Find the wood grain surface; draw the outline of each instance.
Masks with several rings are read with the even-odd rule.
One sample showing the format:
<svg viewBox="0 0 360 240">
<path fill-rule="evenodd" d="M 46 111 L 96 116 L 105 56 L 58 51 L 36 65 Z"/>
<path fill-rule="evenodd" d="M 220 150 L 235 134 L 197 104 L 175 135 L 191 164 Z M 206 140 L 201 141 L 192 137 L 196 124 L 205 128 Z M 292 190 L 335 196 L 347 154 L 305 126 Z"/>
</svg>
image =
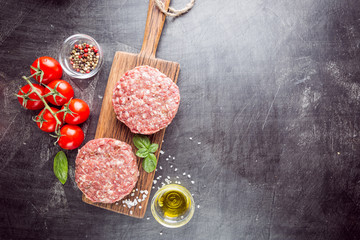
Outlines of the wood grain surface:
<svg viewBox="0 0 360 240">
<path fill-rule="evenodd" d="M 116 83 L 126 71 L 130 70 L 137 66 L 146 65 L 156 68 L 169 77 L 176 83 L 179 72 L 179 64 L 174 62 L 167 61 L 155 58 L 155 54 L 165 20 L 165 16 L 160 12 L 151 0 L 149 6 L 148 15 L 145 30 L 143 45 L 139 55 L 122 52 L 116 52 L 109 77 L 103 100 L 102 106 L 96 131 L 95 138 L 115 138 L 130 144 L 135 151 L 136 149 L 132 141 L 134 135 L 126 125 L 117 120 L 112 104 L 112 95 L 113 89 Z M 142 167 L 142 159 L 137 158 L 139 171 L 140 175 L 137 183 L 134 189 L 139 190 L 133 192 L 132 196 L 128 196 L 116 203 L 111 204 L 97 203 L 93 203 L 83 195 L 82 200 L 87 203 L 106 209 L 134 217 L 139 218 L 143 218 L 145 214 L 147 207 L 155 172 L 149 173 L 145 172 Z M 150 142 L 159 144 L 159 148 L 155 155 L 159 160 L 159 154 L 166 129 L 163 129 L 158 132 L 150 136 Z M 146 199 L 140 202 L 135 206 L 130 208 L 122 203 L 123 199 L 128 199 L 132 201 L 137 198 L 142 199 L 141 192 L 146 190 L 148 193 Z M 168 7 L 170 0 L 164 4 Z"/>
</svg>

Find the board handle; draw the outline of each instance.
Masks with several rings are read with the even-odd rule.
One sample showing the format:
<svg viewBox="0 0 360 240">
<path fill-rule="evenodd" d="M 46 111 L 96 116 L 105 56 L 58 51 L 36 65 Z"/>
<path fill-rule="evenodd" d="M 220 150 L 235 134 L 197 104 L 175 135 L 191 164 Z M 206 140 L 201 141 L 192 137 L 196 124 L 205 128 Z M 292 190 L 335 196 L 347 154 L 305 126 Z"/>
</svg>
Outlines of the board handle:
<svg viewBox="0 0 360 240">
<path fill-rule="evenodd" d="M 142 46 L 140 53 L 141 56 L 155 58 L 155 56 L 157 48 L 161 35 L 165 20 L 166 16 L 161 12 L 155 4 L 155 0 L 149 0 L 149 5 L 146 23 L 143 43 Z M 166 10 L 168 9 L 170 2 L 170 0 L 161 0 L 164 4 Z"/>
</svg>

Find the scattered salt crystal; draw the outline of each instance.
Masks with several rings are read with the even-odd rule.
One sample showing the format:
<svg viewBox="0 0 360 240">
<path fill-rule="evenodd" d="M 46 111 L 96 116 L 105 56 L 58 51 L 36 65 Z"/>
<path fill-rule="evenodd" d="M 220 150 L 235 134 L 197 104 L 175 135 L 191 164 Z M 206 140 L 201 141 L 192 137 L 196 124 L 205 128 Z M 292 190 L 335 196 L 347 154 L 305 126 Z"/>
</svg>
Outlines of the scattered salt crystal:
<svg viewBox="0 0 360 240">
<path fill-rule="evenodd" d="M 146 191 L 145 189 L 144 192 L 147 196 L 148 192 L 147 189 Z"/>
<path fill-rule="evenodd" d="M 153 184 L 156 184 L 157 182 L 157 180 L 153 180 Z"/>
<path fill-rule="evenodd" d="M 155 189 L 155 186 L 153 186 L 152 189 Z"/>
<path fill-rule="evenodd" d="M 122 203 L 126 202 L 124 201 L 123 199 Z"/>
<path fill-rule="evenodd" d="M 143 200 L 139 199 L 138 198 L 138 202 L 141 202 Z"/>
<path fill-rule="evenodd" d="M 186 173 L 186 172 L 184 172 L 183 174 L 185 177 Z"/>
<path fill-rule="evenodd" d="M 199 146 L 201 143 L 202 142 L 198 142 Z"/>
<path fill-rule="evenodd" d="M 192 184 L 196 183 L 194 182 L 196 181 L 191 181 Z"/>
<path fill-rule="evenodd" d="M 148 220 L 151 218 L 149 217 L 145 218 Z"/>
<path fill-rule="evenodd" d="M 167 176 L 168 179 L 170 179 L 170 176 Z"/>
<path fill-rule="evenodd" d="M 162 170 L 162 166 L 159 166 L 160 170 Z"/>
<path fill-rule="evenodd" d="M 185 218 L 183 217 L 185 216 L 181 216 L 181 219 Z"/>
<path fill-rule="evenodd" d="M 135 198 L 138 199 L 138 196 Z"/>
<path fill-rule="evenodd" d="M 179 182 L 178 180 L 178 184 L 181 184 L 180 180 Z"/>
<path fill-rule="evenodd" d="M 136 191 L 138 191 L 138 188 L 136 188 Z"/>
<path fill-rule="evenodd" d="M 141 207 L 143 206 L 139 206 L 139 209 L 143 208 Z"/>
<path fill-rule="evenodd" d="M 169 161 L 169 158 L 164 159 L 167 161 Z"/>
<path fill-rule="evenodd" d="M 191 178 L 191 175 L 189 174 L 186 176 L 189 178 Z"/>
<path fill-rule="evenodd" d="M 175 168 L 174 171 L 177 171 L 179 169 Z"/>
<path fill-rule="evenodd" d="M 175 160 L 175 157 L 172 158 Z"/>
<path fill-rule="evenodd" d="M 131 193 L 131 196 L 134 196 L 134 193 Z"/>
<path fill-rule="evenodd" d="M 157 169 L 154 170 L 157 172 Z"/>
<path fill-rule="evenodd" d="M 194 194 L 190 194 L 193 196 L 194 196 Z"/>
<path fill-rule="evenodd" d="M 131 216 L 133 213 L 133 211 L 130 211 Z"/>
<path fill-rule="evenodd" d="M 200 205 L 197 205 L 197 208 L 200 208 Z"/>
<path fill-rule="evenodd" d="M 188 138 L 191 140 L 194 138 L 190 137 Z"/>
<path fill-rule="evenodd" d="M 140 190 L 141 195 L 144 191 L 142 190 Z"/>
<path fill-rule="evenodd" d="M 160 232 L 160 236 L 161 235 L 164 233 Z"/>
<path fill-rule="evenodd" d="M 135 192 L 135 190 L 131 191 L 134 192 Z"/>
<path fill-rule="evenodd" d="M 177 179 L 179 179 L 179 176 L 176 176 Z"/>
<path fill-rule="evenodd" d="M 164 140 L 161 141 L 164 142 Z"/>
<path fill-rule="evenodd" d="M 162 186 L 167 185 L 163 182 L 161 182 Z"/>
<path fill-rule="evenodd" d="M 115 204 L 118 205 L 120 203 L 116 202 Z"/>
<path fill-rule="evenodd" d="M 160 150 L 160 154 L 164 154 L 164 151 Z"/>
<path fill-rule="evenodd" d="M 123 206 L 124 207 L 126 207 L 125 203 Z"/>
<path fill-rule="evenodd" d="M 173 168 L 173 165 L 170 165 L 170 168 Z"/>
</svg>

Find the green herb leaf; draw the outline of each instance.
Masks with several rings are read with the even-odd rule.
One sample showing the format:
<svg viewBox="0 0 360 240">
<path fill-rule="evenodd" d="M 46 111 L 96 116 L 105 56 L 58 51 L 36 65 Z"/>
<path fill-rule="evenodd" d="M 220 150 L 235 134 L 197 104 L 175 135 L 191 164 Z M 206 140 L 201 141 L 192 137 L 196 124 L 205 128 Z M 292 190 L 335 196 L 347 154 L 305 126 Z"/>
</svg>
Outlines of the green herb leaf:
<svg viewBox="0 0 360 240">
<path fill-rule="evenodd" d="M 143 169 L 148 173 L 153 172 L 155 170 L 157 162 L 156 156 L 154 154 L 150 153 L 143 161 Z"/>
<path fill-rule="evenodd" d="M 156 152 L 159 146 L 157 145 L 159 144 L 154 143 L 153 144 L 152 143 L 148 149 L 149 152 L 154 153 Z"/>
<path fill-rule="evenodd" d="M 62 184 L 65 184 L 67 180 L 68 170 L 68 163 L 67 158 L 64 152 L 63 151 L 59 151 L 56 155 L 54 159 L 54 161 L 53 168 L 55 176 L 57 177 Z"/>
<path fill-rule="evenodd" d="M 150 147 L 151 143 L 148 137 L 139 135 L 135 135 L 133 138 L 134 145 L 139 149 L 144 148 L 148 149 Z"/>
<path fill-rule="evenodd" d="M 139 149 L 136 153 L 136 157 L 137 156 L 141 158 L 146 158 L 149 154 L 149 153 L 148 149 L 144 148 Z"/>
</svg>

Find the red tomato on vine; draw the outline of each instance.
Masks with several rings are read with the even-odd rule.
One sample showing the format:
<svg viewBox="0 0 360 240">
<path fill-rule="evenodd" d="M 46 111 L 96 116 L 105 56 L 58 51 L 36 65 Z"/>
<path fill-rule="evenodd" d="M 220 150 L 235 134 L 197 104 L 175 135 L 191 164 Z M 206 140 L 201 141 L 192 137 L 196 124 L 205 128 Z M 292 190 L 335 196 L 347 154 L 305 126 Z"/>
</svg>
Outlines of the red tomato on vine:
<svg viewBox="0 0 360 240">
<path fill-rule="evenodd" d="M 35 60 L 31 66 L 30 67 L 30 72 L 34 79 L 36 79 L 39 83 L 48 84 L 52 81 L 61 78 L 63 71 L 58 61 L 53 58 L 47 56 L 43 56 Z"/>
<path fill-rule="evenodd" d="M 68 102 L 74 95 L 74 91 L 71 85 L 67 82 L 63 80 L 56 80 L 51 82 L 46 86 L 45 91 L 45 95 L 52 93 L 52 95 L 46 96 L 45 99 L 46 101 L 51 103 L 54 105 L 61 106 Z"/>
<path fill-rule="evenodd" d="M 60 147 L 64 149 L 71 150 L 79 147 L 82 143 L 84 139 L 84 133 L 80 127 L 76 125 L 64 125 L 60 130 L 60 134 L 57 142 Z"/>
<path fill-rule="evenodd" d="M 70 102 L 69 102 L 62 107 L 61 110 L 63 110 L 65 115 L 65 122 L 69 124 L 73 124 L 75 125 L 80 124 L 86 121 L 88 118 L 90 114 L 90 110 L 88 104 L 84 101 L 80 99 L 71 99 Z"/>
<path fill-rule="evenodd" d="M 44 108 L 44 104 L 41 100 L 39 96 L 34 92 L 35 91 L 41 95 L 42 96 L 44 95 L 45 89 L 41 85 L 37 84 L 32 84 L 34 88 L 33 90 L 29 84 L 27 84 L 20 89 L 17 95 L 18 99 L 18 100 L 23 107 L 30 110 L 38 110 Z"/>
<path fill-rule="evenodd" d="M 36 116 L 34 120 L 37 124 L 40 129 L 45 132 L 54 132 L 58 129 L 60 128 L 63 123 L 63 117 L 64 113 L 62 112 L 57 112 L 60 111 L 56 108 L 52 107 L 50 107 L 52 111 L 56 114 L 56 116 L 60 122 L 60 124 L 57 122 L 55 118 L 48 109 L 44 109 Z"/>
</svg>

